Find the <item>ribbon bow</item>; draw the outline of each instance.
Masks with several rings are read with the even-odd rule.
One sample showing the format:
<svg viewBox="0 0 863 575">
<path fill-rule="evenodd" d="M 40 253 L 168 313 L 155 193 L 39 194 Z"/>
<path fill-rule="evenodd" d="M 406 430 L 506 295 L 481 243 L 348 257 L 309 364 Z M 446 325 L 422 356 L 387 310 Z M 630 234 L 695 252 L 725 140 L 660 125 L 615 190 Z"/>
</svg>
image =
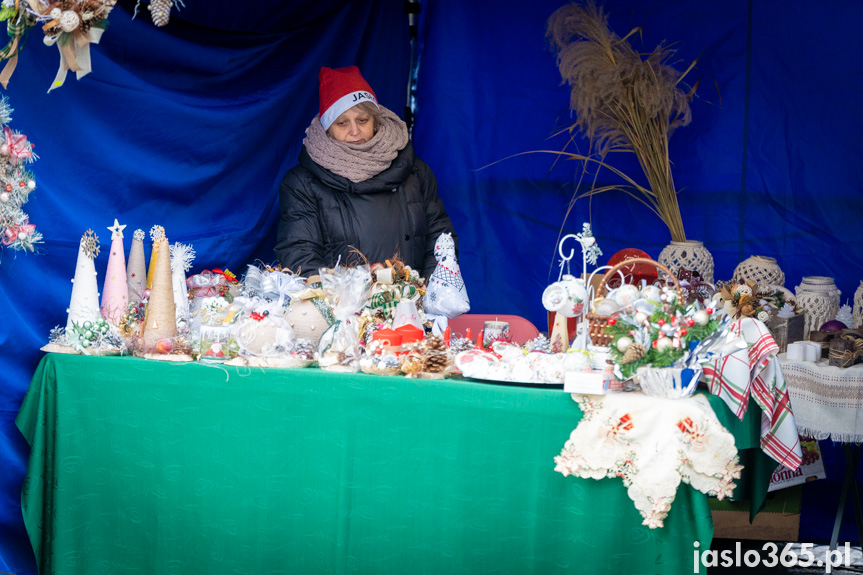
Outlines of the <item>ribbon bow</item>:
<svg viewBox="0 0 863 575">
<path fill-rule="evenodd" d="M 6 154 L 10 157 L 11 162 L 14 166 L 20 160 L 27 160 L 33 157 L 32 145 L 28 145 L 27 136 L 23 134 L 15 134 L 8 126 L 4 126 L 5 144 L 7 148 Z"/>
<path fill-rule="evenodd" d="M 7 34 L 10 39 L 7 45 L 0 50 L 0 61 L 7 60 L 6 64 L 0 74 L 0 82 L 5 90 L 18 62 L 18 54 L 23 46 L 22 39 L 30 28 L 34 25 L 35 21 L 28 13 L 20 10 L 7 20 Z M 18 3 L 16 0 L 15 7 L 18 10 Z"/>
<path fill-rule="evenodd" d="M 234 274 L 228 270 L 222 270 L 218 268 L 214 268 L 212 271 L 213 274 L 217 274 L 223 276 L 225 280 L 229 283 L 235 284 L 239 282 Z"/>
<path fill-rule="evenodd" d="M 25 222 L 24 224 L 14 225 L 10 227 L 6 230 L 2 239 L 2 245 L 7 246 L 18 240 L 20 234 L 25 234 L 25 237 L 32 234 L 36 227 L 37 226 Z"/>
<path fill-rule="evenodd" d="M 210 270 L 204 270 L 199 274 L 193 275 L 187 279 L 187 284 L 194 297 L 214 297 L 219 295 L 219 287 L 225 285 L 225 276 L 214 272 Z"/>
</svg>

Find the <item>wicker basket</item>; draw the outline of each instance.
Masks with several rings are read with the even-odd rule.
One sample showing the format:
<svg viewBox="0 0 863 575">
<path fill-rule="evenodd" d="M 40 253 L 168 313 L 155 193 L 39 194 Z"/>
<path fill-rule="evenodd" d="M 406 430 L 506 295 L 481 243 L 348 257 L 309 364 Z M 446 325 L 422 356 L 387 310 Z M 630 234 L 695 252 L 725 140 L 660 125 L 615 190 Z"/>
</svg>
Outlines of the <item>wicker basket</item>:
<svg viewBox="0 0 863 575">
<path fill-rule="evenodd" d="M 673 282 L 678 294 L 678 301 L 682 302 L 686 302 L 686 296 L 681 287 L 677 279 L 666 266 L 656 261 L 649 258 L 632 258 L 618 263 L 608 270 L 598 286 L 596 294 L 596 298 L 604 298 L 607 294 L 607 289 L 606 282 L 609 278 L 614 277 L 618 270 L 627 266 L 638 263 L 653 265 L 668 276 Z M 605 328 L 607 327 L 610 316 L 593 313 L 588 313 L 587 318 L 589 327 L 588 331 L 591 341 L 595 346 L 606 347 L 611 344 L 611 337 L 605 333 Z"/>
</svg>

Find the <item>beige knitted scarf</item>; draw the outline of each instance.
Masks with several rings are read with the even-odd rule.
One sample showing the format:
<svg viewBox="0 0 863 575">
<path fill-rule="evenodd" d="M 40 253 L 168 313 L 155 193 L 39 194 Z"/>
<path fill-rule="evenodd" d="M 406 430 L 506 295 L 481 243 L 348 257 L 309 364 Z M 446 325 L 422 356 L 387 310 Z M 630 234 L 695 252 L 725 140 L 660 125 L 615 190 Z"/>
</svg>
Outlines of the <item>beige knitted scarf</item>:
<svg viewBox="0 0 863 575">
<path fill-rule="evenodd" d="M 328 136 L 322 126 L 319 116 L 315 116 L 307 130 L 303 143 L 312 160 L 326 169 L 357 183 L 367 180 L 388 168 L 397 155 L 408 144 L 408 132 L 405 122 L 387 108 L 380 106 L 381 113 L 377 133 L 365 144 L 353 145 L 338 141 Z"/>
</svg>

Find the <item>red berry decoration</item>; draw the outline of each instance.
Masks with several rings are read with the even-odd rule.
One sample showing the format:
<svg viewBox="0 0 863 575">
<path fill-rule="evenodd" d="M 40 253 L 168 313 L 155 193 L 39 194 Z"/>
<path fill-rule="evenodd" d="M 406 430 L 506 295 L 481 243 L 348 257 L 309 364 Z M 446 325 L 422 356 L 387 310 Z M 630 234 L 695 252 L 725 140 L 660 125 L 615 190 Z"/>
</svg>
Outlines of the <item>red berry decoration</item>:
<svg viewBox="0 0 863 575">
<path fill-rule="evenodd" d="M 705 310 L 708 315 L 712 315 L 714 310 L 712 308 L 708 308 Z"/>
<path fill-rule="evenodd" d="M 616 317 L 612 317 L 607 320 L 608 325 L 611 326 L 615 325 L 617 320 L 616 321 Z"/>
<path fill-rule="evenodd" d="M 7 192 L 8 191 L 12 191 L 13 188 L 11 184 L 7 184 L 5 188 Z"/>
<path fill-rule="evenodd" d="M 654 348 L 658 348 L 657 347 L 658 340 L 654 340 L 652 343 L 652 347 Z"/>
<path fill-rule="evenodd" d="M 657 320 L 657 324 L 660 326 L 664 326 L 666 322 L 663 318 L 661 318 Z"/>
<path fill-rule="evenodd" d="M 688 332 L 686 328 L 681 328 L 680 330 L 680 334 L 681 336 L 685 336 Z"/>
<path fill-rule="evenodd" d="M 23 182 L 19 182 L 19 187 L 25 187 L 26 185 L 26 183 L 22 181 Z"/>
</svg>

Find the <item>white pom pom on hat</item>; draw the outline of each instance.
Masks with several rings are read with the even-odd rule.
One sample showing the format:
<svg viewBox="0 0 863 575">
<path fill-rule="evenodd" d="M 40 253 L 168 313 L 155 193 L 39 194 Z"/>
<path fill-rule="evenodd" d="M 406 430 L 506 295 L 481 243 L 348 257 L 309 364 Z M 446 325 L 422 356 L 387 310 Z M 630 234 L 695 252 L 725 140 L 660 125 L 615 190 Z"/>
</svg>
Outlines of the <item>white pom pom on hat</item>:
<svg viewBox="0 0 863 575">
<path fill-rule="evenodd" d="M 363 101 L 369 101 L 379 108 L 375 94 L 360 72 L 356 65 L 337 69 L 322 67 L 319 74 L 320 118 L 324 130 L 328 130 L 334 121 L 347 110 Z"/>
</svg>

